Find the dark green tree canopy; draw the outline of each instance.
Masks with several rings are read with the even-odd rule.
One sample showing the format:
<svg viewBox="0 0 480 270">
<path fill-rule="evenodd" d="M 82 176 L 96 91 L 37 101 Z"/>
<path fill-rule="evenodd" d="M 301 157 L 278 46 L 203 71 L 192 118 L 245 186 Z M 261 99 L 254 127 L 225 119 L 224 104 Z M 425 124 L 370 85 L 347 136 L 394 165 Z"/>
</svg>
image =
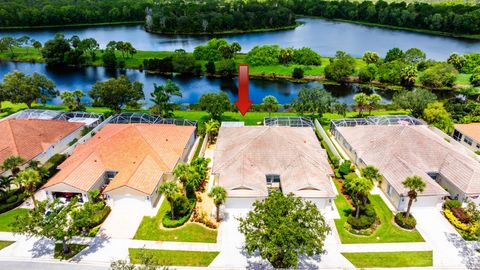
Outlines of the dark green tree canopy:
<svg viewBox="0 0 480 270">
<path fill-rule="evenodd" d="M 305 87 L 300 90 L 297 98 L 295 98 L 293 106 L 295 110 L 301 113 L 310 113 L 313 115 L 317 114 L 321 116 L 326 112 L 330 111 L 332 107 L 336 102 L 336 99 L 332 97 L 332 95 L 324 89 L 316 87 L 312 88 Z"/>
<path fill-rule="evenodd" d="M 222 114 L 231 108 L 231 103 L 229 98 L 225 92 L 221 92 L 219 93 L 207 93 L 201 96 L 200 99 L 199 104 L 202 110 L 206 110 L 210 114 L 213 119 L 220 121 Z"/>
<path fill-rule="evenodd" d="M 264 200 L 255 202 L 252 209 L 245 218 L 239 218 L 240 223 L 239 230 L 245 235 L 245 246 L 248 253 L 259 252 L 262 258 L 267 259 L 275 268 L 283 268 L 298 267 L 299 256 L 304 255 L 312 256 L 324 253 L 324 242 L 327 235 L 331 230 L 322 214 L 312 202 L 303 200 L 291 194 L 286 196 L 279 192 L 273 192 Z"/>
<path fill-rule="evenodd" d="M 393 103 L 403 109 L 410 110 L 413 116 L 418 118 L 422 116 L 425 108 L 429 105 L 427 104 L 434 102 L 437 98 L 435 94 L 427 90 L 418 88 L 420 89 L 415 89 L 411 91 L 404 90 L 394 95 L 393 99 Z"/>
<path fill-rule="evenodd" d="M 126 76 L 122 75 L 117 79 L 113 78 L 103 82 L 98 82 L 93 86 L 89 93 L 89 95 L 93 100 L 94 105 L 99 106 L 104 106 L 109 108 L 116 113 L 119 113 L 125 105 L 136 105 L 140 99 L 144 99 L 143 84 L 137 81 L 133 82 L 129 81 Z"/>
<path fill-rule="evenodd" d="M 171 102 L 171 98 L 174 96 L 182 97 L 182 93 L 178 85 L 171 80 L 167 80 L 165 84 L 161 85 L 154 84 L 154 90 L 151 94 L 151 100 L 154 104 L 152 108 L 153 113 L 165 118 L 169 117 L 173 117 L 174 104 Z"/>
</svg>

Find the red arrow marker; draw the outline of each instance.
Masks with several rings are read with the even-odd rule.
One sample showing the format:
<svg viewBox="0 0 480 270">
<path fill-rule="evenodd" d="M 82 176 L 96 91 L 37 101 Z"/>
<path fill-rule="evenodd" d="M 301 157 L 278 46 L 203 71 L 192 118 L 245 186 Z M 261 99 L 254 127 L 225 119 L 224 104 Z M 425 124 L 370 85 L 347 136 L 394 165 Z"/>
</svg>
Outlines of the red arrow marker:
<svg viewBox="0 0 480 270">
<path fill-rule="evenodd" d="M 252 104 L 252 103 L 249 99 L 249 90 L 248 86 L 249 82 L 249 66 L 246 64 L 240 64 L 238 67 L 238 84 L 239 82 L 238 91 L 238 101 L 235 102 L 235 104 L 239 110 L 243 117 L 245 115 Z"/>
</svg>

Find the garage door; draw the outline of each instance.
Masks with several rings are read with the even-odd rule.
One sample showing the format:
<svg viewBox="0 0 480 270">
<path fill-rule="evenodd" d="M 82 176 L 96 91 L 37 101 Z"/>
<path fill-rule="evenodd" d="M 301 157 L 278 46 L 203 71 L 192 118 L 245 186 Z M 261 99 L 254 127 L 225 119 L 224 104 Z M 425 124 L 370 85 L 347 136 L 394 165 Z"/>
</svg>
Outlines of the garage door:
<svg viewBox="0 0 480 270">
<path fill-rule="evenodd" d="M 442 197 L 438 196 L 419 196 L 418 198 L 417 196 L 417 201 L 414 201 L 412 207 L 416 208 L 429 207 L 435 207 L 441 204 L 442 202 Z M 408 198 L 406 198 L 406 206 L 408 203 Z"/>
<path fill-rule="evenodd" d="M 226 208 L 231 209 L 246 209 L 248 210 L 252 208 L 253 203 L 257 200 L 261 200 L 261 198 L 227 198 L 226 203 Z"/>
<path fill-rule="evenodd" d="M 146 204 L 145 197 L 135 196 L 115 196 L 112 198 L 114 203 L 114 207 L 131 208 L 142 208 L 146 206 Z"/>
</svg>

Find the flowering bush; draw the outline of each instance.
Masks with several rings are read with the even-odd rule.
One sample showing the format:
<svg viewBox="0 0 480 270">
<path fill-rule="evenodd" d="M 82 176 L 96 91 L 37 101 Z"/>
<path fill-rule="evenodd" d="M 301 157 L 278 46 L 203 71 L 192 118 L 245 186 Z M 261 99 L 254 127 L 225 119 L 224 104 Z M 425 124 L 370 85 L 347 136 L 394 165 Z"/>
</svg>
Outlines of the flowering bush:
<svg viewBox="0 0 480 270">
<path fill-rule="evenodd" d="M 450 222 L 453 225 L 457 228 L 461 230 L 466 231 L 469 229 L 469 225 L 467 224 L 465 224 L 458 220 L 454 215 L 449 209 L 445 209 L 444 212 L 444 214 L 446 217 Z"/>
</svg>

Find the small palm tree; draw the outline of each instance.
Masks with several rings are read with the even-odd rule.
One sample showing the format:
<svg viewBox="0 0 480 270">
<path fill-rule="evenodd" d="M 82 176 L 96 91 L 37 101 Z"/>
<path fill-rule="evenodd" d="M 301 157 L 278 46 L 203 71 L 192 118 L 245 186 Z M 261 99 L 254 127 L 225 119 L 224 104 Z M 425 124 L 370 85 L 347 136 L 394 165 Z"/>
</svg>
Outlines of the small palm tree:
<svg viewBox="0 0 480 270">
<path fill-rule="evenodd" d="M 227 193 L 225 189 L 221 186 L 214 186 L 209 193 L 208 196 L 212 198 L 216 207 L 216 221 L 219 222 L 220 220 L 220 206 L 225 202 L 227 195 Z"/>
<path fill-rule="evenodd" d="M 408 193 L 409 200 L 407 210 L 405 214 L 405 219 L 408 219 L 410 214 L 411 208 L 413 201 L 417 199 L 418 193 L 419 192 L 423 192 L 426 186 L 426 184 L 420 176 L 410 176 L 412 177 L 407 177 L 405 181 L 402 182 L 405 188 L 409 189 Z"/>
<path fill-rule="evenodd" d="M 6 171 L 10 169 L 13 176 L 14 178 L 19 172 L 20 171 L 19 166 L 23 164 L 25 161 L 22 157 L 18 156 L 11 156 L 9 157 L 3 161 L 2 168 L 2 169 Z"/>
<path fill-rule="evenodd" d="M 368 105 L 369 115 L 371 115 L 372 110 L 374 110 L 382 100 L 382 97 L 379 95 L 375 93 L 368 96 Z"/>
<path fill-rule="evenodd" d="M 363 116 L 363 112 L 368 104 L 369 101 L 368 96 L 367 94 L 363 93 L 359 93 L 354 96 L 353 99 L 355 101 L 355 105 L 356 105 L 359 111 L 359 116 L 361 117 Z"/>
<path fill-rule="evenodd" d="M 190 168 L 189 164 L 185 163 L 179 163 L 175 168 L 173 172 L 174 176 L 182 183 L 183 189 L 184 194 L 186 194 L 186 184 L 190 176 Z"/>
<path fill-rule="evenodd" d="M 382 176 L 379 172 L 379 169 L 373 166 L 369 165 L 361 169 L 361 172 L 362 176 L 372 181 L 377 181 L 381 180 Z"/>
<path fill-rule="evenodd" d="M 36 208 L 36 202 L 34 196 L 36 190 L 38 185 L 41 183 L 41 177 L 38 171 L 35 170 L 30 168 L 27 168 L 19 173 L 16 178 L 18 183 L 22 183 L 22 184 L 25 188 L 25 193 L 29 196 L 30 196 L 33 202 L 34 208 Z"/>
<path fill-rule="evenodd" d="M 212 119 L 205 123 L 205 131 L 209 136 L 209 140 L 210 142 L 214 142 L 218 134 L 220 126 L 220 123 L 216 120 L 215 120 Z"/>
<path fill-rule="evenodd" d="M 178 186 L 175 182 L 171 181 L 170 181 L 162 183 L 159 187 L 158 192 L 159 194 L 163 194 L 169 203 L 170 203 L 171 217 L 172 220 L 175 219 L 174 208 L 174 199 L 176 195 L 180 192 L 180 190 Z"/>
<path fill-rule="evenodd" d="M 360 206 L 362 205 L 366 205 L 368 196 L 370 192 L 373 188 L 373 182 L 370 180 L 363 177 L 357 177 L 348 183 L 348 190 L 350 190 L 352 194 L 352 198 L 354 201 L 356 208 L 356 212 L 355 217 L 359 219 L 360 213 Z"/>
<path fill-rule="evenodd" d="M 0 176 L 0 191 L 2 195 L 2 198 L 6 198 L 10 190 L 13 179 L 11 176 Z"/>
</svg>

